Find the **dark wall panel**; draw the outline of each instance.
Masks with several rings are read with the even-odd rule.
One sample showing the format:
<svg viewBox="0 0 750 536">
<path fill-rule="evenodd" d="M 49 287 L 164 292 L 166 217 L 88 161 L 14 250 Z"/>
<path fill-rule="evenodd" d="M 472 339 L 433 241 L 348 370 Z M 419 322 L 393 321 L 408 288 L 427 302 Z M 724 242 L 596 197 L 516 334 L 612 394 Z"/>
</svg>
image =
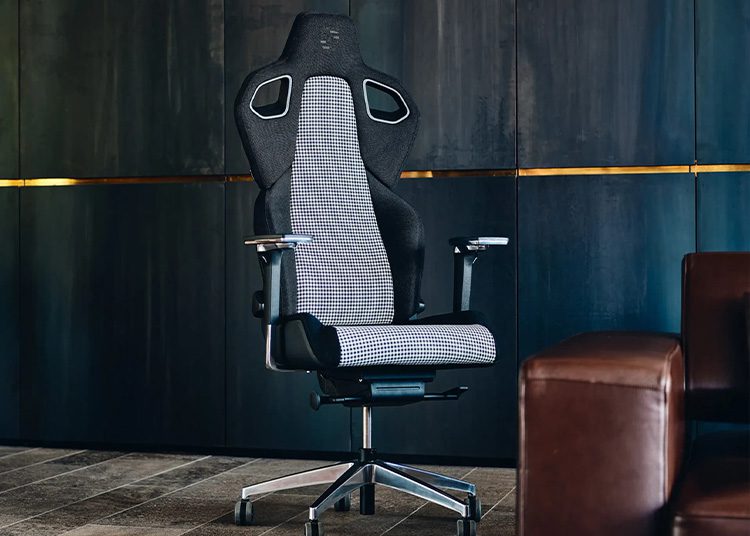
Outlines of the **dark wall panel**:
<svg viewBox="0 0 750 536">
<path fill-rule="evenodd" d="M 21 58 L 22 116 L 21 170 L 26 177 L 212 174 L 224 172 L 223 9 L 223 0 L 141 0 L 124 2 L 119 0 L 21 0 Z"/>
<path fill-rule="evenodd" d="M 518 133 L 519 167 L 691 164 L 694 159 L 693 0 L 633 0 L 625 2 L 603 2 L 599 0 L 526 0 L 518 2 Z"/>
<path fill-rule="evenodd" d="M 699 251 L 750 251 L 750 173 L 711 173 L 699 175 L 698 180 L 698 247 Z"/>
<path fill-rule="evenodd" d="M 14 187 L 0 187 L 0 439 L 17 439 L 19 431 L 19 338 L 20 334 L 19 305 L 19 243 L 18 239 L 19 197 L 19 189 Z"/>
<path fill-rule="evenodd" d="M 224 184 L 181 184 L 177 185 L 119 185 L 52 188 L 24 188 L 21 192 L 21 281 L 23 329 L 22 338 L 22 434 L 25 438 L 54 441 L 97 441 L 119 444 L 214 446 L 224 444 Z"/>
<path fill-rule="evenodd" d="M 315 413 L 309 406 L 309 393 L 318 390 L 316 375 L 299 372 L 285 373 L 266 370 L 264 363 L 264 345 L 260 321 L 252 316 L 251 303 L 252 294 L 263 287 L 256 251 L 243 245 L 243 238 L 253 235 L 253 207 L 259 189 L 255 183 L 229 183 L 227 187 L 226 277 L 227 283 L 227 364 L 227 445 L 233 447 L 264 449 L 280 449 L 294 451 L 349 451 L 350 411 L 340 406 L 328 406 Z"/>
<path fill-rule="evenodd" d="M 394 0 L 351 0 L 352 15 L 359 27 L 362 50 L 365 62 L 400 79 L 418 104 L 422 119 L 419 134 L 407 163 L 408 169 L 491 169 L 515 167 L 515 47 L 514 18 L 515 2 L 511 0 L 477 0 L 469 2 L 458 2 L 451 0 L 416 0 L 405 2 Z"/>
<path fill-rule="evenodd" d="M 348 14 L 349 0 L 225 0 L 226 20 L 226 141 L 227 174 L 248 174 L 249 166 L 243 150 L 234 119 L 234 101 L 245 78 L 250 72 L 276 60 L 280 56 L 295 16 L 301 11 L 312 11 L 328 13 Z"/>
<path fill-rule="evenodd" d="M 519 344 L 522 359 L 543 348 L 578 332 L 607 329 L 626 330 L 679 331 L 681 302 L 680 285 L 682 256 L 695 248 L 694 177 L 688 174 L 666 175 L 562 177 L 521 177 L 519 191 Z"/>
<path fill-rule="evenodd" d="M 750 163 L 750 97 L 750 16 L 750 3 L 746 0 L 696 0 L 696 28 L 697 151 L 698 161 L 702 163 Z"/>
<path fill-rule="evenodd" d="M 18 178 L 18 71 L 18 0 L 0 0 L 0 178 Z"/>
<path fill-rule="evenodd" d="M 496 337 L 497 361 L 493 367 L 469 370 L 450 370 L 439 372 L 436 382 L 428 388 L 432 391 L 440 391 L 460 385 L 468 385 L 469 391 L 457 402 L 429 402 L 397 408 L 375 408 L 374 413 L 374 444 L 379 451 L 387 453 L 493 458 L 514 458 L 516 446 L 516 371 L 515 224 L 515 178 L 485 177 L 453 179 L 410 179 L 399 182 L 398 191 L 419 213 L 424 223 L 426 243 L 425 266 L 422 285 L 422 296 L 427 306 L 424 316 L 450 312 L 453 281 L 452 251 L 447 242 L 450 237 L 472 235 L 508 236 L 512 245 L 490 249 L 475 263 L 471 307 L 485 314 Z M 358 434 L 361 427 L 358 423 L 354 429 Z M 355 422 L 360 423 L 359 412 Z M 354 442 L 359 445 L 359 435 Z"/>
</svg>

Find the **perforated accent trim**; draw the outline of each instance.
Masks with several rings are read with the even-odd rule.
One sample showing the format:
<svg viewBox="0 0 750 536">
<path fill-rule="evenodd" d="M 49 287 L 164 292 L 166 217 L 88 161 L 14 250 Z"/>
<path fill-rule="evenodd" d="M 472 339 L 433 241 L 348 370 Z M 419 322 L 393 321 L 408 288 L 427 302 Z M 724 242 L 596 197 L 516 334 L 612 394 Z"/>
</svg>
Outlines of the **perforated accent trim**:
<svg viewBox="0 0 750 536">
<path fill-rule="evenodd" d="M 282 75 L 266 81 L 258 85 L 253 93 L 249 106 L 251 111 L 260 118 L 266 120 L 275 119 L 283 117 L 289 112 L 292 84 L 292 79 L 290 75 Z M 284 110 L 282 113 L 271 115 L 263 115 L 256 110 L 253 104 L 259 90 L 264 86 L 279 80 L 288 80 L 286 100 Z"/>
<path fill-rule="evenodd" d="M 368 78 L 363 80 L 362 87 L 367 113 L 370 119 L 374 121 L 389 124 L 397 124 L 405 120 L 410 114 L 410 110 L 405 100 L 399 91 L 389 86 Z M 379 117 L 372 113 L 368 96 L 367 89 L 367 84 L 371 84 L 374 87 L 383 90 L 393 98 L 398 97 L 397 104 L 406 112 L 395 120 L 391 120 Z"/>
</svg>

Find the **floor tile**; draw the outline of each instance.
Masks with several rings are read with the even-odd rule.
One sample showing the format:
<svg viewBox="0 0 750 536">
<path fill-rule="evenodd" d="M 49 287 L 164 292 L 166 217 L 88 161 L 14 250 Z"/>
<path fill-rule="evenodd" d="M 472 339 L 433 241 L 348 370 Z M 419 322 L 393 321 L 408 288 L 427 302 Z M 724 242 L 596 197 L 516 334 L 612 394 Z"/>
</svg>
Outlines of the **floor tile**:
<svg viewBox="0 0 750 536">
<path fill-rule="evenodd" d="M 23 451 L 30 450 L 31 447 L 17 446 L 0 446 L 0 458 L 13 454 L 16 454 Z"/>
<path fill-rule="evenodd" d="M 36 515 L 65 506 L 130 483 L 139 481 L 155 474 L 175 468 L 200 458 L 196 456 L 149 454 L 131 454 L 93 466 L 86 467 L 74 473 L 60 475 L 41 482 L 25 486 L 0 494 L 0 528 Z"/>
<path fill-rule="evenodd" d="M 65 536 L 177 536 L 183 532 L 177 529 L 174 530 L 161 528 L 141 527 L 131 527 L 111 526 L 92 524 L 64 533 Z"/>
<path fill-rule="evenodd" d="M 81 452 L 77 452 L 72 454 L 46 463 L 65 466 L 71 468 L 83 467 L 97 464 L 107 460 L 112 459 L 126 455 L 128 452 L 116 451 L 90 450 L 86 450 Z"/>
<path fill-rule="evenodd" d="M 516 530 L 515 518 L 514 514 L 506 514 L 493 511 L 485 518 L 484 518 L 478 526 L 478 536 L 488 535 L 499 536 L 515 536 Z"/>
<path fill-rule="evenodd" d="M 242 468 L 238 468 L 236 472 L 241 473 L 261 474 L 273 477 L 291 474 L 315 468 L 333 465 L 339 462 L 315 460 L 281 459 L 269 458 L 257 459 L 257 462 L 250 464 Z"/>
<path fill-rule="evenodd" d="M 4 536 L 120 536 L 185 535 L 196 536 L 286 536 L 303 534 L 308 507 L 327 486 L 323 485 L 254 497 L 255 523 L 252 527 L 234 526 L 233 509 L 242 487 L 297 472 L 333 464 L 326 461 L 310 460 L 260 459 L 199 455 L 89 451 L 80 452 L 52 449 L 0 448 L 0 456 L 21 457 L 12 464 L 6 459 L 6 473 L 0 473 L 0 533 Z M 355 491 L 350 512 L 326 511 L 320 520 L 328 536 L 366 536 L 387 534 L 391 536 L 434 536 L 455 534 L 456 514 L 407 494 L 379 486 L 376 492 L 376 512 L 374 516 L 359 516 L 359 494 Z M 512 536 L 515 531 L 515 471 L 510 469 L 433 466 L 418 466 L 424 469 L 475 482 L 483 504 L 484 516 L 478 530 L 479 535 Z"/>
<path fill-rule="evenodd" d="M 162 495 L 163 491 L 148 486 L 129 485 L 67 505 L 52 511 L 0 530 L 5 531 L 11 531 L 7 534 L 19 535 L 27 534 L 27 530 L 36 536 L 49 536 L 60 534 L 61 529 L 69 530 L 92 523 L 112 514 L 132 507 Z"/>
<path fill-rule="evenodd" d="M 0 475 L 0 493 L 10 489 L 36 482 L 92 465 L 123 455 L 124 453 L 101 451 L 86 451 L 82 453 L 75 453 L 65 457 L 18 468 Z"/>
<path fill-rule="evenodd" d="M 129 526 L 146 526 L 182 528 L 186 530 L 194 528 L 216 519 L 233 511 L 235 501 L 229 501 L 211 496 L 203 496 L 198 498 L 186 497 L 176 493 L 138 506 L 127 511 L 104 519 L 107 524 Z M 290 508 L 295 512 L 301 511 L 307 501 L 298 497 L 289 495 L 278 496 L 278 501 L 274 503 L 272 509 L 261 508 L 263 501 L 259 501 L 257 512 L 257 520 L 260 527 L 268 523 L 277 524 L 284 521 L 289 517 L 286 513 Z"/>
<path fill-rule="evenodd" d="M 17 470 L 26 466 L 73 454 L 78 451 L 66 449 L 31 449 L 0 457 L 0 479 L 3 479 L 3 473 L 10 471 Z"/>
</svg>

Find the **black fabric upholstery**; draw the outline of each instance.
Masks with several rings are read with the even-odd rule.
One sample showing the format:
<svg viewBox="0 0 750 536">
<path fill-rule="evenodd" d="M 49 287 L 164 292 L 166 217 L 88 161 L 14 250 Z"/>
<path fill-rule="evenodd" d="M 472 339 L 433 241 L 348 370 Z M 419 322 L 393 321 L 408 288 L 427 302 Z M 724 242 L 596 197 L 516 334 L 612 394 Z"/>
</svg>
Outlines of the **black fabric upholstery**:
<svg viewBox="0 0 750 536">
<path fill-rule="evenodd" d="M 398 80 L 386 74 L 370 68 L 362 62 L 356 28 L 352 20 L 345 16 L 302 13 L 296 18 L 283 52 L 279 60 L 248 75 L 235 101 L 235 117 L 253 176 L 262 189 L 269 188 L 290 168 L 294 157 L 297 126 L 304 83 L 308 77 L 326 75 L 340 77 L 347 81 L 352 91 L 359 135 L 361 155 L 367 169 L 389 188 L 395 184 L 417 133 L 419 114 L 416 104 L 406 92 Z M 367 114 L 362 86 L 364 80 L 369 78 L 387 85 L 399 91 L 410 110 L 409 117 L 395 125 L 372 121 Z M 261 119 L 250 110 L 252 95 L 261 83 L 282 75 L 292 75 L 292 84 L 289 112 L 283 117 L 271 120 Z"/>
<path fill-rule="evenodd" d="M 340 348 L 335 327 L 322 325 L 315 317 L 309 314 L 304 313 L 289 316 L 285 319 L 281 329 L 281 336 L 283 343 L 283 361 L 279 362 L 282 367 L 292 369 L 315 370 L 325 370 L 337 368 L 340 362 Z M 463 311 L 432 316 L 399 323 L 406 326 L 429 325 L 481 325 L 492 331 L 489 327 L 484 316 L 480 313 L 475 311 Z M 410 369 L 419 370 L 426 368 L 430 370 L 446 368 L 464 368 L 482 366 L 487 366 L 482 364 L 467 364 L 461 365 L 452 364 L 443 366 L 415 367 L 406 367 Z"/>
<path fill-rule="evenodd" d="M 262 189 L 254 207 L 254 229 L 256 235 L 281 234 L 287 234 L 292 232 L 289 205 L 291 180 L 290 175 L 290 170 L 288 170 L 270 188 Z M 293 314 L 296 303 L 296 276 L 294 268 L 294 252 L 290 251 L 285 254 L 281 267 L 282 274 L 281 297 L 281 314 Z"/>
<path fill-rule="evenodd" d="M 336 332 L 334 327 L 321 324 L 313 315 L 306 313 L 287 316 L 281 329 L 283 346 L 282 353 L 284 361 L 279 363 L 283 367 L 293 369 L 316 370 L 323 370 L 338 367 L 340 359 L 340 349 Z"/>
<path fill-rule="evenodd" d="M 279 60 L 248 75 L 235 101 L 235 117 L 253 176 L 262 190 L 255 207 L 255 234 L 282 234 L 291 232 L 290 212 L 291 166 L 294 159 L 302 92 L 305 81 L 311 76 L 332 75 L 348 81 L 354 103 L 361 157 L 367 171 L 374 208 L 392 272 L 394 288 L 394 320 L 401 321 L 413 315 L 418 301 L 423 263 L 423 243 L 421 223 L 413 209 L 390 190 L 399 179 L 401 170 L 417 133 L 419 114 L 416 104 L 396 79 L 366 66 L 362 61 L 356 28 L 350 18 L 344 16 L 303 13 L 295 19 L 287 43 Z M 410 109 L 409 117 L 395 125 L 376 122 L 368 118 L 362 85 L 365 79 L 371 79 L 397 89 Z M 253 93 L 262 83 L 282 75 L 291 75 L 292 82 L 289 110 L 284 117 L 266 120 L 255 115 L 250 108 Z M 286 253 L 282 265 L 282 315 L 296 314 L 296 283 L 293 253 Z"/>
<path fill-rule="evenodd" d="M 424 233 L 423 226 L 416 211 L 407 203 L 368 173 L 368 178 L 372 200 L 382 239 L 388 256 L 394 288 L 394 322 L 402 322 L 408 320 L 416 312 L 420 297 L 421 280 L 424 262 Z"/>
</svg>

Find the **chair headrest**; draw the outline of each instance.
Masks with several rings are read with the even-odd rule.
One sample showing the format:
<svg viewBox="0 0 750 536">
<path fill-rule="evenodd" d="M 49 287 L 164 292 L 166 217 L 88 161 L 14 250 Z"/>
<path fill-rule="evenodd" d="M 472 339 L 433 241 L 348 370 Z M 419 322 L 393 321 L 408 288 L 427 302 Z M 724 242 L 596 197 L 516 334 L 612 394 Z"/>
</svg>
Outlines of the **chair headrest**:
<svg viewBox="0 0 750 536">
<path fill-rule="evenodd" d="M 303 13 L 296 16 L 281 57 L 289 59 L 298 57 L 301 62 L 316 70 L 332 75 L 345 73 L 362 61 L 357 31 L 353 21 L 348 16 L 311 13 Z"/>
<path fill-rule="evenodd" d="M 261 188 L 270 188 L 291 166 L 294 158 L 297 129 L 303 88 L 308 77 L 331 76 L 343 79 L 349 84 L 354 106 L 361 155 L 366 168 L 376 178 L 390 188 L 395 184 L 416 136 L 419 114 L 416 104 L 396 78 L 370 68 L 362 60 L 356 26 L 349 17 L 338 15 L 303 13 L 296 17 L 280 59 L 248 75 L 235 101 L 235 117 L 252 173 Z M 270 107 L 274 111 L 264 117 L 251 107 L 258 87 L 273 81 L 281 81 L 280 102 Z M 366 86 L 381 91 L 402 104 L 403 113 L 395 119 L 392 111 L 375 110 L 366 99 Z"/>
</svg>

